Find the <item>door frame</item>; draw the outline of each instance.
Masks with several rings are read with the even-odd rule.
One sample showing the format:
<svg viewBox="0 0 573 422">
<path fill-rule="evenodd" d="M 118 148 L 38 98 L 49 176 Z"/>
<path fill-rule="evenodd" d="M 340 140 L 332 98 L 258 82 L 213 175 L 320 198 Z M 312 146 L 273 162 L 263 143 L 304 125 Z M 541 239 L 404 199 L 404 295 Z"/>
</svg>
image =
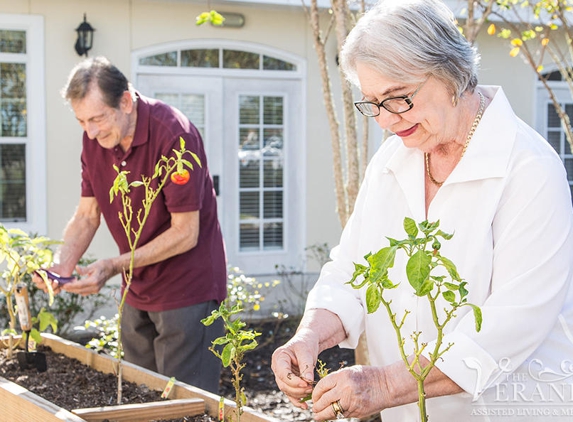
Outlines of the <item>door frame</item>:
<svg viewBox="0 0 573 422">
<path fill-rule="evenodd" d="M 296 162 L 290 157 L 285 157 L 285 162 L 291 163 L 290 168 L 285 166 L 285 207 L 296 207 L 294 222 L 289 224 L 285 219 L 284 249 L 280 252 L 274 251 L 255 253 L 238 251 L 238 190 L 230 193 L 233 199 L 228 201 L 224 195 L 219 200 L 219 216 L 226 243 L 229 263 L 242 269 L 253 275 L 276 275 L 275 264 L 298 268 L 304 261 L 304 254 L 306 243 L 306 153 L 306 109 L 306 60 L 287 52 L 259 44 L 228 40 L 203 39 L 173 42 L 136 50 L 132 54 L 132 80 L 137 90 L 139 77 L 186 76 L 196 78 L 208 78 L 212 80 L 220 79 L 224 87 L 226 82 L 239 83 L 257 79 L 262 84 L 275 83 L 277 87 L 274 91 L 281 92 L 281 83 L 286 84 L 296 81 L 299 87 L 296 97 L 301 106 L 297 113 L 297 126 L 291 135 L 294 145 L 290 145 L 291 156 L 296 156 Z M 203 48 L 232 49 L 257 53 L 280 59 L 296 65 L 296 70 L 287 71 L 277 70 L 259 70 L 180 67 L 180 50 Z M 238 177 L 236 164 L 230 167 L 230 153 L 225 154 L 225 142 L 221 142 L 219 146 L 206 146 L 206 152 L 212 156 L 208 158 L 211 174 L 219 174 L 222 187 L 233 186 L 228 182 L 234 177 Z M 177 51 L 177 66 L 149 66 L 138 64 L 142 57 Z M 233 123 L 223 116 L 224 127 L 222 137 L 231 138 L 238 149 L 238 141 L 232 131 Z M 205 128 L 206 132 L 212 130 L 213 123 L 209 112 L 206 117 Z M 224 88 L 222 101 L 238 101 L 238 94 L 232 98 L 225 98 Z M 293 201 L 290 195 L 293 191 L 298 200 Z M 237 205 L 237 209 L 229 209 L 230 204 Z M 297 241 L 291 242 L 288 237 L 294 237 Z M 260 265 L 254 265 L 258 260 Z"/>
</svg>

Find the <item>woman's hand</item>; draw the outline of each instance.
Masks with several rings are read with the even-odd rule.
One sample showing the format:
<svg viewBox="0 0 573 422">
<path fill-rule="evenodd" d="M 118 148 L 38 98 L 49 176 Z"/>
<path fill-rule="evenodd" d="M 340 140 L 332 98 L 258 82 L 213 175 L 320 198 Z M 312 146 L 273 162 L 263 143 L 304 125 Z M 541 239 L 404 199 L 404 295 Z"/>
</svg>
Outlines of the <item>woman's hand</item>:
<svg viewBox="0 0 573 422">
<path fill-rule="evenodd" d="M 300 400 L 312 392 L 314 381 L 314 367 L 316 363 L 318 354 L 318 340 L 310 330 L 303 329 L 298 331 L 296 335 L 284 345 L 279 348 L 273 353 L 271 366 L 274 373 L 278 388 L 285 393 L 291 402 L 297 407 L 304 409 L 308 409 L 307 403 Z"/>
<path fill-rule="evenodd" d="M 312 394 L 314 419 L 320 421 L 336 419 L 333 403 L 338 403 L 345 418 L 353 417 L 358 418 L 365 417 L 379 412 L 388 406 L 388 393 L 386 385 L 386 376 L 384 368 L 358 365 L 341 369 L 326 376 L 317 383 Z"/>
</svg>

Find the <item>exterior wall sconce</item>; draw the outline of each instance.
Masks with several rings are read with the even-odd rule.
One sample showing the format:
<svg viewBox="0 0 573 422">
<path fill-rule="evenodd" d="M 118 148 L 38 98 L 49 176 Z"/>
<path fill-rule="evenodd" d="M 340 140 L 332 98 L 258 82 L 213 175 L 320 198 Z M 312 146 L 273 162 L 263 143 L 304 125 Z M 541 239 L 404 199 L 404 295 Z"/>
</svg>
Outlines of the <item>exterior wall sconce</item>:
<svg viewBox="0 0 573 422">
<path fill-rule="evenodd" d="M 95 30 L 86 20 L 86 15 L 84 12 L 84 20 L 76 29 L 78 36 L 77 40 L 75 44 L 75 50 L 79 56 L 83 55 L 88 56 L 88 51 L 92 48 L 93 44 L 93 33 Z"/>
<path fill-rule="evenodd" d="M 222 12 L 218 12 L 225 18 L 221 25 L 216 26 L 231 28 L 239 28 L 243 27 L 245 23 L 245 19 L 244 15 L 238 13 Z M 215 26 L 217 25 L 212 25 Z"/>
</svg>

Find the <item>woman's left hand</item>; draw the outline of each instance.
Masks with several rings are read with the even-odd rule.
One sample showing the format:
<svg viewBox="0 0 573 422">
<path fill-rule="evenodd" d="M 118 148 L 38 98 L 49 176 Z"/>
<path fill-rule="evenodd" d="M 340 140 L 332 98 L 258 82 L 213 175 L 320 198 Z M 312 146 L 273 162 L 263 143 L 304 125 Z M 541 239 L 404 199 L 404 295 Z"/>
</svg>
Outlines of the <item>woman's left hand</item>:
<svg viewBox="0 0 573 422">
<path fill-rule="evenodd" d="M 358 418 L 365 417 L 379 412 L 386 407 L 388 402 L 385 372 L 383 368 L 359 365 L 341 369 L 326 376 L 317 383 L 313 391 L 312 398 L 313 403 L 312 407 L 315 421 L 336 420 L 335 410 L 339 405 L 345 418 L 353 417 Z"/>
</svg>

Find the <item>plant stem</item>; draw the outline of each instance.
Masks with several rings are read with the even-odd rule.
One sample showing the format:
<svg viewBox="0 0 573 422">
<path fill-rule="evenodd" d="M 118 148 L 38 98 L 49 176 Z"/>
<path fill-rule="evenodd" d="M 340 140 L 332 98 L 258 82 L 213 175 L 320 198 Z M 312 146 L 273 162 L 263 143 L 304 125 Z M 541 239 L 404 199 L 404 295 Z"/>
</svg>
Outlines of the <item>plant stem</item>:
<svg viewBox="0 0 573 422">
<path fill-rule="evenodd" d="M 427 422 L 428 418 L 426 410 L 426 396 L 424 388 L 424 379 L 417 379 L 418 390 L 418 394 L 419 398 L 418 402 L 420 418 L 421 422 Z"/>
</svg>

